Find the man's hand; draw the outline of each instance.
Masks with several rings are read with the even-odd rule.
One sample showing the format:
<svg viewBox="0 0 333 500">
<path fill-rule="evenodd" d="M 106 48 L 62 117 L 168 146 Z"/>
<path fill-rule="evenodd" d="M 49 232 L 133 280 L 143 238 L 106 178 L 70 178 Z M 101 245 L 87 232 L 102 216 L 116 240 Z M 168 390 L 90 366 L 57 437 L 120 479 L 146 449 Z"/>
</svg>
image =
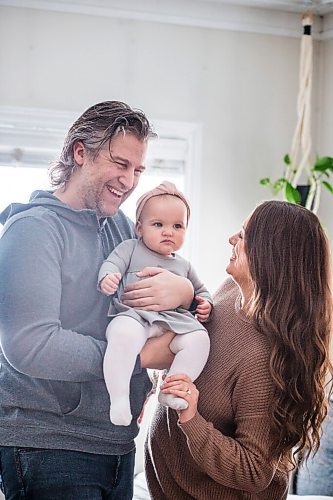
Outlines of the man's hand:
<svg viewBox="0 0 333 500">
<path fill-rule="evenodd" d="M 140 355 L 141 363 L 142 368 L 161 369 L 168 369 L 171 365 L 174 358 L 174 354 L 170 350 L 169 346 L 174 337 L 176 333 L 169 331 L 158 337 L 153 337 L 147 340 L 144 346 L 141 351 Z"/>
<path fill-rule="evenodd" d="M 126 286 L 125 291 L 121 298 L 122 302 L 127 306 L 139 309 L 154 311 L 163 311 L 177 308 L 181 306 L 187 310 L 192 302 L 194 293 L 192 284 L 187 278 L 181 277 L 167 270 L 155 267 L 146 267 L 142 271 L 137 273 L 137 276 L 144 279 Z"/>
<path fill-rule="evenodd" d="M 212 305 L 205 299 L 199 296 L 195 296 L 195 300 L 200 304 L 197 305 L 196 312 L 196 317 L 201 323 L 206 322 L 209 318 L 212 309 Z"/>
<path fill-rule="evenodd" d="M 106 295 L 111 295 L 115 293 L 117 291 L 119 283 L 121 279 L 121 274 L 119 273 L 114 273 L 112 274 L 107 274 L 101 281 L 99 285 L 100 290 Z"/>
</svg>

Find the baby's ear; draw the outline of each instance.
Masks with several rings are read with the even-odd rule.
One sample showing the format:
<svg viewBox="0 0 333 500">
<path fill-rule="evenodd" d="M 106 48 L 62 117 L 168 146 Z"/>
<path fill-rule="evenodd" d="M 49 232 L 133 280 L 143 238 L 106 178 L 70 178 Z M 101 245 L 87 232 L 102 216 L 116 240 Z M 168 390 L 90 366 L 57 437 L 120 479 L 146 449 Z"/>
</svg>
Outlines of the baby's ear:
<svg viewBox="0 0 333 500">
<path fill-rule="evenodd" d="M 138 237 L 141 237 L 142 235 L 141 223 L 140 220 L 136 222 L 135 230 Z"/>
</svg>

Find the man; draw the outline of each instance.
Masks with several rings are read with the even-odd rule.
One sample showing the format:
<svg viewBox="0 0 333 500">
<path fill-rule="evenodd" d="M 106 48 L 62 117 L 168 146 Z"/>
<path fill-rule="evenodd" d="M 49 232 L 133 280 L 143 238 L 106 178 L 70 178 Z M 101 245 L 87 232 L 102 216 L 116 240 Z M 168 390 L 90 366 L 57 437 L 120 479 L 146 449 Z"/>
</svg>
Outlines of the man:
<svg viewBox="0 0 333 500">
<path fill-rule="evenodd" d="M 129 427 L 113 426 L 109 419 L 109 398 L 103 379 L 102 362 L 106 346 L 105 335 L 109 299 L 97 291 L 98 270 L 105 257 L 121 241 L 135 236 L 132 223 L 119 209 L 122 202 L 133 192 L 143 171 L 148 139 L 153 135 L 148 121 L 143 113 L 117 101 L 109 101 L 90 107 L 70 128 L 59 160 L 50 170 L 51 180 L 56 189 L 54 193 L 36 192 L 29 204 L 13 204 L 0 215 L 0 222 L 5 224 L 0 242 L 0 338 L 2 351 L 0 355 L 0 470 L 4 491 L 9 498 L 35 498 L 39 500 L 92 500 L 105 498 L 127 500 L 133 497 L 134 439 L 138 431 L 136 422 L 150 386 L 145 367 L 166 367 L 170 361 L 169 335 L 156 339 L 159 345 L 147 344 L 137 361 L 131 381 L 131 404 L 133 420 Z M 133 285 L 123 296 L 127 304 L 153 310 L 174 308 L 180 305 L 189 306 L 193 296 L 192 287 L 187 281 L 161 269 L 147 268 L 140 274 L 147 278 Z"/>
</svg>

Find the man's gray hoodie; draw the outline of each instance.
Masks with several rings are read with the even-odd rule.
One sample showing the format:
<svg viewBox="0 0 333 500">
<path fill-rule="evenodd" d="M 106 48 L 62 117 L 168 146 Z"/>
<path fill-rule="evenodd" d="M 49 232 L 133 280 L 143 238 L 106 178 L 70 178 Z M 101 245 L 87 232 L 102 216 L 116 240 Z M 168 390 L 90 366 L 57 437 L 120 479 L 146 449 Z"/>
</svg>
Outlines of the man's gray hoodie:
<svg viewBox="0 0 333 500">
<path fill-rule="evenodd" d="M 145 370 L 141 370 L 138 361 L 131 382 L 131 407 L 134 418 L 131 425 L 127 427 L 111 425 L 109 418 L 109 397 L 103 378 L 102 362 L 106 346 L 105 332 L 108 321 L 107 314 L 110 298 L 103 296 L 97 289 L 98 271 L 104 259 L 121 241 L 135 237 L 132 222 L 120 211 L 111 218 L 99 220 L 93 210 L 74 210 L 48 192 L 37 192 L 29 204 L 13 204 L 0 215 L 0 222 L 4 224 L 0 244 L 0 445 L 65 449 L 104 454 L 123 454 L 132 450 L 138 430 L 136 422 L 151 384 Z"/>
</svg>

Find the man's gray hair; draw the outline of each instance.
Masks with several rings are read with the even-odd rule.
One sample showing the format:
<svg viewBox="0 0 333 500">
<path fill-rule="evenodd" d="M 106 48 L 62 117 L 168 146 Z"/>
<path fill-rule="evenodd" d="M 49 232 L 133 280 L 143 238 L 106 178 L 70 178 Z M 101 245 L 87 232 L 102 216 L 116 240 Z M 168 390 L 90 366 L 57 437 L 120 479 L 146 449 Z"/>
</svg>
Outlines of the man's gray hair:
<svg viewBox="0 0 333 500">
<path fill-rule="evenodd" d="M 113 137 L 120 133 L 124 133 L 128 132 L 134 135 L 139 141 L 145 141 L 157 135 L 153 133 L 151 125 L 145 115 L 141 110 L 133 109 L 128 105 L 123 102 L 117 101 L 106 101 L 94 105 L 85 111 L 74 123 L 69 130 L 59 159 L 52 164 L 49 169 L 49 174 L 51 185 L 58 187 L 65 187 L 68 182 L 75 171 L 77 167 L 74 159 L 74 144 L 79 141 L 83 143 L 85 148 L 91 155 L 94 160 L 106 143 L 110 144 Z"/>
</svg>

